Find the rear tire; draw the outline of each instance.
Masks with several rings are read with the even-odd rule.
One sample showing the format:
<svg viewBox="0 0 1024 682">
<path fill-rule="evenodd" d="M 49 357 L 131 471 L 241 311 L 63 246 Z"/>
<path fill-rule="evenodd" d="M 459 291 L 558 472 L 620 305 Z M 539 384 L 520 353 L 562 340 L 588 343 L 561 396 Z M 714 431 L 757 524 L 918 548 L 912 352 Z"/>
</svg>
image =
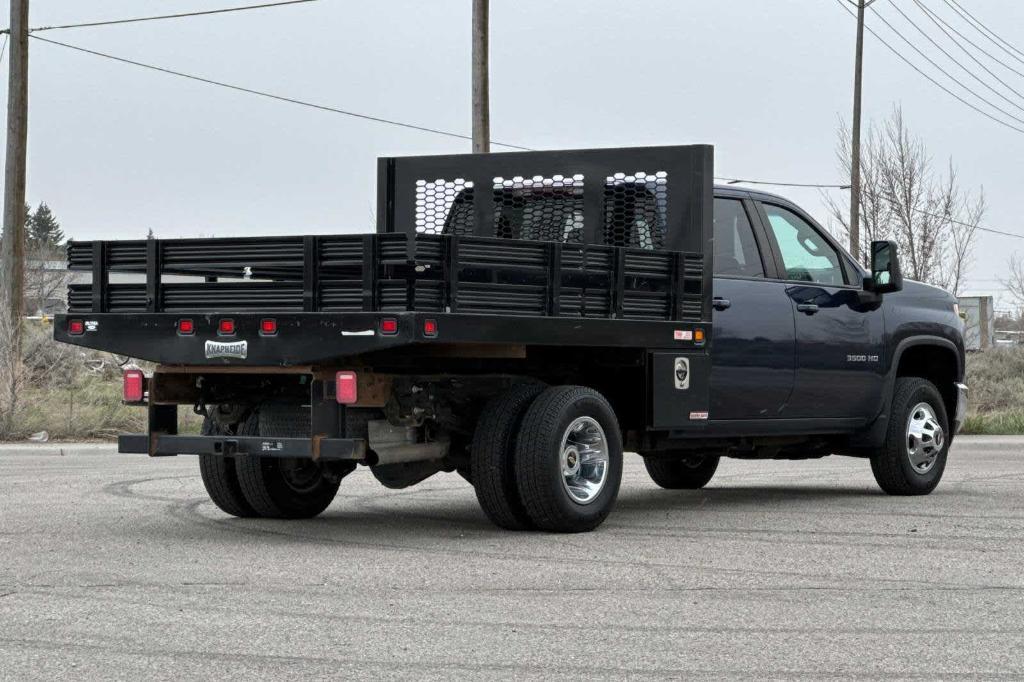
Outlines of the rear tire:
<svg viewBox="0 0 1024 682">
<path fill-rule="evenodd" d="M 258 515 L 243 494 L 238 477 L 234 458 L 214 455 L 199 455 L 201 478 L 210 498 L 219 509 L 230 515 L 242 518 L 250 518 Z M 202 435 L 218 435 L 222 433 L 216 422 L 210 417 L 205 417 L 201 431 Z"/>
<path fill-rule="evenodd" d="M 554 532 L 583 532 L 592 530 L 603 522 L 613 507 L 619 488 L 622 472 L 622 438 L 615 414 L 605 398 L 592 389 L 576 385 L 548 388 L 535 399 L 526 412 L 516 444 L 514 466 L 518 491 L 528 516 L 537 528 Z"/>
<path fill-rule="evenodd" d="M 524 507 L 517 488 L 514 461 L 517 433 L 521 425 L 524 414 L 531 404 L 545 388 L 540 384 L 523 384 L 511 388 L 485 405 L 475 428 L 471 448 L 471 477 L 479 504 L 488 518 L 496 525 L 507 530 L 523 530 L 535 528 Z"/>
<path fill-rule="evenodd" d="M 240 486 L 246 500 L 259 516 L 268 518 L 289 519 L 312 518 L 324 511 L 335 498 L 340 481 L 331 481 L 325 475 L 321 464 L 309 459 L 287 459 L 268 457 L 242 456 L 236 458 L 236 469 Z M 278 437 L 296 436 L 309 437 L 308 411 L 278 406 L 265 407 L 247 420 L 246 427 L 261 436 Z"/>
<path fill-rule="evenodd" d="M 944 403 L 938 390 L 929 380 L 913 377 L 904 377 L 896 380 L 885 446 L 871 457 L 871 468 L 877 483 L 887 493 L 893 495 L 921 495 L 930 493 L 938 484 L 942 477 L 946 463 L 949 443 L 949 425 Z"/>
<path fill-rule="evenodd" d="M 695 456 L 679 458 L 644 457 L 645 467 L 652 480 L 660 487 L 673 490 L 686 489 L 699 489 L 704 487 L 712 478 L 717 468 L 720 458 L 716 455 L 695 455 Z"/>
</svg>

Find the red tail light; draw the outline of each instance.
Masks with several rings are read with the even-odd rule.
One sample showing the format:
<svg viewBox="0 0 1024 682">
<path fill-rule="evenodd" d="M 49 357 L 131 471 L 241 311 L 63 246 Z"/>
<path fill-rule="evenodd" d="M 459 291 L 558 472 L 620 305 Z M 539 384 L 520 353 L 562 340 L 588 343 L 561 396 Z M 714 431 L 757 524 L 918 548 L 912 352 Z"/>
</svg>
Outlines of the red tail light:
<svg viewBox="0 0 1024 682">
<path fill-rule="evenodd" d="M 219 321 L 218 328 L 218 335 L 233 335 L 235 332 L 235 323 L 233 319 L 226 318 Z"/>
<path fill-rule="evenodd" d="M 425 319 L 423 325 L 423 332 L 424 336 L 429 337 L 436 337 L 438 334 L 438 325 L 436 320 L 430 319 Z"/>
<path fill-rule="evenodd" d="M 398 330 L 398 320 L 394 318 L 385 318 L 381 320 L 379 325 L 381 334 L 389 335 L 396 334 Z"/>
<path fill-rule="evenodd" d="M 192 335 L 195 331 L 195 326 L 192 319 L 179 319 L 177 326 L 178 333 L 182 335 Z"/>
<path fill-rule="evenodd" d="M 261 319 L 260 330 L 261 335 L 268 336 L 276 335 L 277 331 L 277 323 L 275 319 L 267 318 Z"/>
<path fill-rule="evenodd" d="M 336 374 L 336 397 L 337 403 L 345 405 L 356 404 L 358 397 L 357 376 L 355 372 L 349 371 L 338 371 Z"/>
<path fill-rule="evenodd" d="M 138 403 L 143 401 L 144 397 L 144 375 L 142 371 L 137 369 L 131 369 L 125 371 L 123 375 L 123 398 L 126 403 Z"/>
<path fill-rule="evenodd" d="M 85 330 L 85 326 L 83 321 L 78 319 L 73 319 L 68 321 L 68 333 L 71 335 L 82 335 Z"/>
</svg>

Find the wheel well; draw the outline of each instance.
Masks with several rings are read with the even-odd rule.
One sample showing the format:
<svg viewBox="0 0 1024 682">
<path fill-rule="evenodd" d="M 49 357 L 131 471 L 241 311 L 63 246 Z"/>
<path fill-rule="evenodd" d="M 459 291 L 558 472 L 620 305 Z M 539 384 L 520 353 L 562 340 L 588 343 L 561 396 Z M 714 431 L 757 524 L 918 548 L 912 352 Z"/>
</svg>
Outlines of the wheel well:
<svg viewBox="0 0 1024 682">
<path fill-rule="evenodd" d="M 907 348 L 901 355 L 896 375 L 898 377 L 919 377 L 931 381 L 942 395 L 948 419 L 952 420 L 956 409 L 957 394 L 954 384 L 958 379 L 958 363 L 956 355 L 952 350 L 938 345 L 917 345 Z"/>
</svg>

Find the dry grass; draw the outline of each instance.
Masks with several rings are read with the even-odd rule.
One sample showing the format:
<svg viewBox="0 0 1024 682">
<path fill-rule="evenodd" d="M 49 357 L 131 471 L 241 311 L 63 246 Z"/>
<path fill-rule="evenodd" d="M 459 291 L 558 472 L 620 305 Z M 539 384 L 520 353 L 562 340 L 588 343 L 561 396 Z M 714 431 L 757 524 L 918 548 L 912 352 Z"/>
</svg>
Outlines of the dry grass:
<svg viewBox="0 0 1024 682">
<path fill-rule="evenodd" d="M 0 435 L 0 440 L 23 440 L 32 434 L 45 431 L 53 440 L 110 440 L 120 433 L 145 431 L 148 414 L 144 408 L 124 406 L 121 401 L 121 374 L 124 366 L 132 362 L 127 358 L 58 343 L 51 339 L 52 329 L 48 324 L 35 322 L 26 327 L 24 360 L 18 370 L 17 395 L 12 417 Z M 198 432 L 198 420 L 187 407 L 179 408 L 179 420 L 182 432 Z"/>
<path fill-rule="evenodd" d="M 962 432 L 966 434 L 1024 434 L 1024 347 L 994 349 L 983 353 L 970 353 L 967 357 L 966 382 L 969 388 L 969 412 Z"/>
</svg>

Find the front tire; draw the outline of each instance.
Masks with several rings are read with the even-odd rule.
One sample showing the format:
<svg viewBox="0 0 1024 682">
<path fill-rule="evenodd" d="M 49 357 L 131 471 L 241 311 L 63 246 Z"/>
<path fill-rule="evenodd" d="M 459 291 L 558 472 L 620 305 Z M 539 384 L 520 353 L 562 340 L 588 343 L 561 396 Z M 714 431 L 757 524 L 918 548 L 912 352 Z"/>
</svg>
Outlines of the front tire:
<svg viewBox="0 0 1024 682">
<path fill-rule="evenodd" d="M 942 477 L 946 463 L 949 443 L 949 423 L 943 400 L 937 388 L 929 380 L 913 377 L 904 377 L 896 380 L 887 436 L 883 448 L 871 458 L 871 468 L 877 483 L 887 493 L 893 495 L 921 495 L 930 493 L 938 484 Z"/>
<path fill-rule="evenodd" d="M 592 530 L 603 522 L 613 507 L 621 482 L 623 454 L 621 433 L 613 410 L 601 393 L 578 385 L 548 388 L 537 397 L 526 412 L 516 445 L 514 466 L 518 491 L 528 516 L 537 528 L 554 532 L 583 532 Z"/>
<path fill-rule="evenodd" d="M 716 455 L 692 455 L 687 457 L 664 457 L 660 456 L 644 457 L 645 467 L 652 480 L 660 487 L 673 490 L 703 488 L 712 478 L 717 468 L 720 458 Z"/>
<path fill-rule="evenodd" d="M 286 459 L 270 457 L 242 456 L 234 458 L 240 486 L 246 500 L 259 516 L 267 518 L 290 519 L 312 518 L 324 511 L 336 496 L 340 481 L 328 479 L 321 464 L 310 459 Z M 254 428 L 260 436 L 281 437 L 292 435 L 308 437 L 308 428 L 303 426 L 303 418 L 308 426 L 308 411 L 300 409 L 292 410 L 282 407 L 265 407 L 249 418 L 248 428 Z"/>
</svg>

